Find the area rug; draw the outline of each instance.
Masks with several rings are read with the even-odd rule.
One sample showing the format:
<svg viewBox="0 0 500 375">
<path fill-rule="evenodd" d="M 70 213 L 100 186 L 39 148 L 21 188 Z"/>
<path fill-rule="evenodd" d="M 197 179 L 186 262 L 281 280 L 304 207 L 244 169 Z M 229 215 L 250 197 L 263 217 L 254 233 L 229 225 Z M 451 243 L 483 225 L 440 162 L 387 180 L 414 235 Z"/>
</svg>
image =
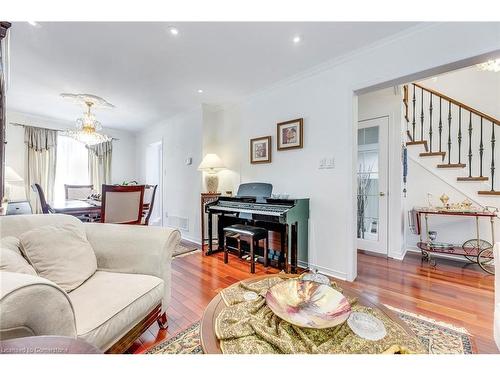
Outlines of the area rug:
<svg viewBox="0 0 500 375">
<path fill-rule="evenodd" d="M 419 338 L 428 350 L 429 354 L 473 354 L 473 342 L 472 338 L 464 328 L 459 327 L 455 327 L 446 323 L 437 321 L 427 317 L 413 314 L 406 311 L 387 306 L 398 314 L 398 315 L 410 328 Z M 203 354 L 200 342 L 200 322 L 196 322 L 188 328 L 182 331 L 175 336 L 160 343 L 147 351 L 146 354 Z"/>
<path fill-rule="evenodd" d="M 194 246 L 190 246 L 178 245 L 174 250 L 172 256 L 174 258 L 181 257 L 179 256 L 191 255 L 191 253 L 202 251 L 200 250 Z"/>
</svg>

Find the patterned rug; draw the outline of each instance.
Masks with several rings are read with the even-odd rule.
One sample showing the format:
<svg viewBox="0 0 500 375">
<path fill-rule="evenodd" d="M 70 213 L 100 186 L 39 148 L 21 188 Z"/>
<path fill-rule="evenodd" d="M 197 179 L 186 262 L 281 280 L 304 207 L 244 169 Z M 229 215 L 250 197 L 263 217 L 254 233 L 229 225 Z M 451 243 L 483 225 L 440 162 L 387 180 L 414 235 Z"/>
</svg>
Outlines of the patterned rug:
<svg viewBox="0 0 500 375">
<path fill-rule="evenodd" d="M 460 327 L 455 327 L 447 323 L 436 321 L 430 318 L 410 313 L 406 311 L 386 306 L 397 313 L 399 317 L 403 320 L 418 337 L 427 348 L 430 354 L 472 354 L 476 352 L 473 349 L 473 339 L 465 329 Z M 182 331 L 175 336 L 160 343 L 147 351 L 146 354 L 203 354 L 200 342 L 199 334 L 200 330 L 200 322 L 196 322 L 188 328 Z"/>
<path fill-rule="evenodd" d="M 191 247 L 184 246 L 182 245 L 178 245 L 174 250 L 172 256 L 174 258 L 190 255 L 195 252 L 200 252 L 202 251 L 193 246 Z"/>
</svg>

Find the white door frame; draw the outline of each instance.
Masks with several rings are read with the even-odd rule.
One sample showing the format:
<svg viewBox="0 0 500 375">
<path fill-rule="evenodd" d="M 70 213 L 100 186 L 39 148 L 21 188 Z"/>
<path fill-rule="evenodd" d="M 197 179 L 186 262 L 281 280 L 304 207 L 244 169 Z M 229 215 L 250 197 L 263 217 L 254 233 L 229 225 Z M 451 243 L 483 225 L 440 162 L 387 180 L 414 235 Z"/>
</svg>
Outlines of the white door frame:
<svg viewBox="0 0 500 375">
<path fill-rule="evenodd" d="M 159 212 L 159 226 L 163 226 L 164 221 L 163 208 L 163 185 L 164 181 L 163 164 L 163 140 L 161 139 L 156 141 L 148 143 L 146 150 L 146 162 L 148 162 L 148 149 L 152 146 L 159 145 L 158 150 L 158 164 L 159 162 L 158 168 L 159 178 L 158 185 L 155 196 L 155 203 L 154 207 L 155 211 Z"/>
<path fill-rule="evenodd" d="M 361 239 L 357 239 L 357 248 L 386 255 L 388 255 L 389 221 L 389 198 L 388 200 L 389 191 L 389 116 L 383 116 L 359 121 L 357 129 L 364 129 L 377 126 L 379 127 L 379 144 L 378 148 L 379 154 L 379 164 L 378 168 L 379 180 L 379 187 L 378 185 L 379 195 L 378 226 L 377 230 L 378 240 Z"/>
</svg>

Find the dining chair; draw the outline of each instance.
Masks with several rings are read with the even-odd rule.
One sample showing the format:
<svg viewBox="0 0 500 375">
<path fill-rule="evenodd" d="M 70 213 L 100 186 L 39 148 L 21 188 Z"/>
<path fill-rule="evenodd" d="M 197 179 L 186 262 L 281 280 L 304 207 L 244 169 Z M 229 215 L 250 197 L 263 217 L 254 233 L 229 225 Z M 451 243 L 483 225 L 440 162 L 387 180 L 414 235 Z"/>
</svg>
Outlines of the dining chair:
<svg viewBox="0 0 500 375">
<path fill-rule="evenodd" d="M 144 197 L 143 208 L 143 215 L 142 224 L 145 225 L 149 225 L 149 221 L 153 210 L 156 191 L 158 185 L 145 185 Z"/>
<path fill-rule="evenodd" d="M 102 187 L 101 216 L 101 222 L 104 223 L 131 224 L 141 224 L 142 218 L 144 193 L 145 185 L 131 185 L 127 186 L 117 185 L 109 185 L 103 184 Z"/>
<path fill-rule="evenodd" d="M 92 184 L 88 185 L 78 185 L 64 184 L 65 194 L 65 199 L 68 200 L 84 200 L 86 199 L 92 194 L 93 190 L 93 186 Z"/>
<path fill-rule="evenodd" d="M 54 211 L 51 206 L 47 203 L 42 187 L 37 183 L 35 183 L 31 185 L 32 190 L 36 193 L 37 193 L 40 203 L 42 209 L 42 213 L 45 214 L 54 213 Z"/>
</svg>

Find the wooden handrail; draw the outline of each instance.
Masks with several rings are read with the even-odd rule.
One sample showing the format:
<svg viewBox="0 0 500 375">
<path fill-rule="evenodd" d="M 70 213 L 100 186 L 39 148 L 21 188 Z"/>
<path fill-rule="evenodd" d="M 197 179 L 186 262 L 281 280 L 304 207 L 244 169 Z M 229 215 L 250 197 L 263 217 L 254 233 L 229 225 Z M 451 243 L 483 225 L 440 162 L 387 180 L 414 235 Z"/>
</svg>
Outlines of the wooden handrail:
<svg viewBox="0 0 500 375">
<path fill-rule="evenodd" d="M 441 98 L 454 104 L 459 107 L 460 107 L 477 115 L 478 116 L 483 118 L 499 126 L 500 126 L 500 120 L 493 117 L 475 109 L 459 101 L 449 97 L 435 90 L 427 88 L 415 83 L 412 84 L 417 87 Z"/>
</svg>

